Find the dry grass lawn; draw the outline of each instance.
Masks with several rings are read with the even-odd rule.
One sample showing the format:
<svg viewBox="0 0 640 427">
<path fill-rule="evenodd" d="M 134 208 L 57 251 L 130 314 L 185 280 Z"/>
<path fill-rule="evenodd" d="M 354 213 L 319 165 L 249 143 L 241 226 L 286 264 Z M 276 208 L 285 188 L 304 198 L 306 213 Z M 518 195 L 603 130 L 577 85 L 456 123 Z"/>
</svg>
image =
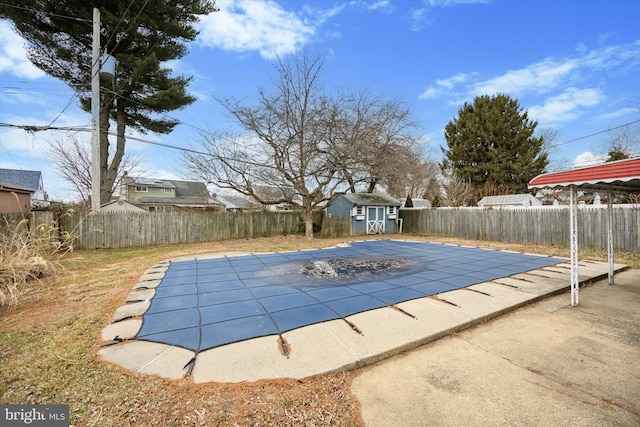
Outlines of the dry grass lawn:
<svg viewBox="0 0 640 427">
<path fill-rule="evenodd" d="M 159 426 L 190 425 L 223 426 L 362 426 L 358 403 L 350 393 L 350 385 L 357 372 L 348 372 L 314 377 L 301 380 L 290 379 L 268 380 L 253 383 L 227 384 L 216 383 L 196 385 L 187 380 L 173 381 L 134 373 L 104 362 L 96 355 L 102 330 L 143 272 L 156 263 L 172 257 L 202 253 L 237 251 L 267 252 L 326 247 L 345 241 L 345 239 L 315 239 L 310 241 L 302 237 L 285 237 L 113 250 L 79 251 L 67 254 L 60 262 L 66 269 L 57 277 L 37 283 L 37 288 L 28 289 L 17 309 L 0 311 L 0 403 L 64 403 L 70 405 L 72 426 L 126 426 L 130 425 Z M 565 247 L 531 246 L 402 235 L 406 238 L 568 257 L 570 251 Z M 615 261 L 640 268 L 639 254 L 618 253 Z M 581 251 L 581 258 L 606 261 L 606 251 Z"/>
</svg>

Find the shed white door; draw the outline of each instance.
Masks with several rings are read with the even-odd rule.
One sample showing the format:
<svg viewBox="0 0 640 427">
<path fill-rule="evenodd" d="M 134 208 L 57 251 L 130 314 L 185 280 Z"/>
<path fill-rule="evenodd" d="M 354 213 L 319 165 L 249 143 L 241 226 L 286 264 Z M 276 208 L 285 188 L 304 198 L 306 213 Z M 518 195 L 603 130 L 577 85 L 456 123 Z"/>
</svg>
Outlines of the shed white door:
<svg viewBox="0 0 640 427">
<path fill-rule="evenodd" d="M 385 207 L 367 207 L 367 234 L 376 234 L 385 232 Z"/>
</svg>

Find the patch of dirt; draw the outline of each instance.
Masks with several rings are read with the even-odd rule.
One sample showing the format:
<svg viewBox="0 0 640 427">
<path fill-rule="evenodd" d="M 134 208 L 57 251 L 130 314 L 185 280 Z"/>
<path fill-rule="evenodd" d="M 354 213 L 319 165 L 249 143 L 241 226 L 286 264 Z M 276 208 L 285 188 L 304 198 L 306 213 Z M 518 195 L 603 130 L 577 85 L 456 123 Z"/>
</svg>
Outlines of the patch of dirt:
<svg viewBox="0 0 640 427">
<path fill-rule="evenodd" d="M 364 425 L 357 402 L 350 392 L 350 385 L 355 375 L 348 373 L 341 373 L 298 380 L 289 378 L 237 384 L 222 384 L 212 383 L 200 385 L 177 382 L 166 383 L 152 395 L 135 393 L 110 407 L 96 408 L 77 417 L 73 422 L 78 425 L 99 425 L 124 426 L 133 425 L 156 426 L 177 426 L 181 425 L 200 426 L 322 426 L 360 427 Z"/>
</svg>

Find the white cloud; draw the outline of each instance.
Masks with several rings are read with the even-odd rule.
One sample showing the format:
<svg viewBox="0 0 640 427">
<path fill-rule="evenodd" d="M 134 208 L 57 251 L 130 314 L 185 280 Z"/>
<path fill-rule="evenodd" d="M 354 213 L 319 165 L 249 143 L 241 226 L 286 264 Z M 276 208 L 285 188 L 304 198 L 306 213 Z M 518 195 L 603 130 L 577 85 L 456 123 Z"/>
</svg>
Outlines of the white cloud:
<svg viewBox="0 0 640 427">
<path fill-rule="evenodd" d="M 376 10 L 380 9 L 384 10 L 388 10 L 391 8 L 391 4 L 389 0 L 378 0 L 371 4 L 368 8 L 371 10 Z"/>
<path fill-rule="evenodd" d="M 8 73 L 21 78 L 36 79 L 45 76 L 45 73 L 36 67 L 28 60 L 25 46 L 25 42 L 13 29 L 10 23 L 5 20 L 0 20 L 0 72 Z"/>
<path fill-rule="evenodd" d="M 444 79 L 436 80 L 436 85 L 429 86 L 421 96 L 421 99 L 433 98 L 446 92 L 438 89 L 439 85 L 452 90 L 454 85 L 463 84 L 467 85 L 453 94 L 459 99 L 461 93 L 470 98 L 478 96 L 503 93 L 516 97 L 531 94 L 548 94 L 558 90 L 563 90 L 567 87 L 574 86 L 589 79 L 592 74 L 605 72 L 621 74 L 635 72 L 640 64 L 640 40 L 630 43 L 605 47 L 601 49 L 589 51 L 583 46 L 578 48 L 578 55 L 564 59 L 548 58 L 530 64 L 522 68 L 509 70 L 501 75 L 484 80 L 479 80 L 479 73 L 459 73 Z"/>
<path fill-rule="evenodd" d="M 419 97 L 419 99 L 431 99 L 435 98 L 441 94 L 454 90 L 456 86 L 466 82 L 474 76 L 474 73 L 468 74 L 459 73 L 450 77 L 446 79 L 440 79 L 436 80 L 436 86 L 431 86 L 427 87 Z"/>
<path fill-rule="evenodd" d="M 599 89 L 582 89 L 570 88 L 558 95 L 548 98 L 543 105 L 538 106 L 534 106 L 528 109 L 529 117 L 535 120 L 549 124 L 571 120 L 579 116 L 582 112 L 581 107 L 591 107 L 600 104 L 605 97 Z"/>
<path fill-rule="evenodd" d="M 448 89 L 451 89 L 458 84 L 466 82 L 474 74 L 466 74 L 460 73 L 445 79 L 439 79 L 435 82 L 440 86 L 442 86 Z"/>
<path fill-rule="evenodd" d="M 231 51 L 242 52 L 258 51 L 263 58 L 272 59 L 279 55 L 284 55 L 294 52 L 306 43 L 310 37 L 315 34 L 316 28 L 294 13 L 282 9 L 280 5 L 270 0 L 223 0 L 216 3 L 220 10 L 203 18 L 200 23 L 201 29 L 199 40 L 204 45 Z"/>
<path fill-rule="evenodd" d="M 433 86 L 429 86 L 419 95 L 419 99 L 433 99 L 437 98 L 440 94 L 441 92 L 438 88 Z"/>
<path fill-rule="evenodd" d="M 585 69 L 602 70 L 623 71 L 629 67 L 633 68 L 640 64 L 640 40 L 628 44 L 609 46 L 599 50 L 594 50 L 587 53 L 580 59 Z"/>
<path fill-rule="evenodd" d="M 433 7 L 445 7 L 458 5 L 465 4 L 486 4 L 491 2 L 491 0 L 428 0 L 428 4 Z"/>
<path fill-rule="evenodd" d="M 577 155 L 573 163 L 572 168 L 580 168 L 594 165 L 603 163 L 606 161 L 607 155 L 596 155 L 590 152 L 584 152 L 578 155 Z"/>
<path fill-rule="evenodd" d="M 531 91 L 543 93 L 558 86 L 561 82 L 565 81 L 578 66 L 577 61 L 573 60 L 568 60 L 563 62 L 559 62 L 551 60 L 545 60 L 541 62 L 533 64 L 525 68 L 516 70 L 510 70 L 501 76 L 482 82 L 477 83 L 473 89 L 473 95 L 479 96 L 484 95 L 493 95 L 499 93 L 505 93 L 515 96 Z"/>
<path fill-rule="evenodd" d="M 600 121 L 601 120 L 608 120 L 613 119 L 619 117 L 626 116 L 637 115 L 639 111 L 638 108 L 634 108 L 629 107 L 625 108 L 624 108 L 599 116 Z"/>
<path fill-rule="evenodd" d="M 417 8 L 410 11 L 409 17 L 410 29 L 417 32 L 430 25 L 431 25 L 432 21 L 428 13 L 428 8 Z"/>
</svg>

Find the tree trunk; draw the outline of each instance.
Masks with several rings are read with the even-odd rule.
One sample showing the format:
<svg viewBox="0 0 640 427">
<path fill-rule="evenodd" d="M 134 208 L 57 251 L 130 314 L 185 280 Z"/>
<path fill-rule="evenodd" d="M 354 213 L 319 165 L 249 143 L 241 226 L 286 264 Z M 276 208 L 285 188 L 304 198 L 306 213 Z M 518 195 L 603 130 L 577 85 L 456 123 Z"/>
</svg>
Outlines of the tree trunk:
<svg viewBox="0 0 640 427">
<path fill-rule="evenodd" d="M 118 173 L 125 151 L 125 140 L 126 118 L 125 112 L 121 102 L 117 104 L 116 121 L 116 149 L 110 164 L 106 173 L 104 192 L 106 193 L 105 197 L 109 200 L 114 191 L 114 184 L 118 177 Z"/>
<path fill-rule="evenodd" d="M 306 212 L 305 210 L 304 214 L 305 230 L 305 237 L 310 240 L 313 239 L 313 212 Z"/>
<path fill-rule="evenodd" d="M 367 193 L 373 193 L 375 189 L 378 182 L 378 180 L 376 179 L 371 179 L 369 182 L 368 188 L 367 189 Z"/>
<path fill-rule="evenodd" d="M 306 195 L 302 197 L 303 218 L 305 225 L 305 237 L 310 240 L 313 239 L 313 211 L 312 200 L 311 196 Z"/>
<path fill-rule="evenodd" d="M 110 129 L 109 115 L 112 105 L 112 97 L 102 97 L 100 101 L 99 123 L 100 133 L 99 142 L 100 140 L 100 161 L 99 165 L 100 175 L 100 205 L 102 205 L 109 202 L 109 196 L 105 191 L 105 187 L 107 179 L 109 144 L 109 127 Z"/>
</svg>

